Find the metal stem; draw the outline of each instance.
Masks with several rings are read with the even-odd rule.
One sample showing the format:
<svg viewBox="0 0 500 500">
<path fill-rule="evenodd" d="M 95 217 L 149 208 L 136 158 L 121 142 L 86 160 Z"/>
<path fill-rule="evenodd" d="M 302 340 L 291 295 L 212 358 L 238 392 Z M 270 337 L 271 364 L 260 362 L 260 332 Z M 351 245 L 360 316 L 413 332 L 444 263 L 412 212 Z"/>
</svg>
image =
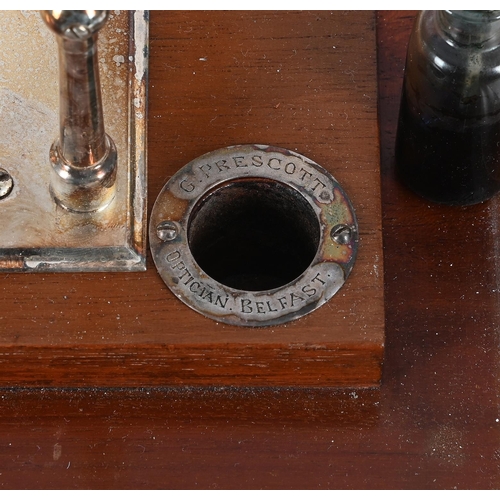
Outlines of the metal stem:
<svg viewBox="0 0 500 500">
<path fill-rule="evenodd" d="M 60 131 L 59 137 L 52 146 L 50 156 L 52 165 L 51 190 L 56 201 L 66 209 L 76 212 L 90 212 L 102 209 L 109 205 L 114 196 L 114 182 L 116 175 L 116 149 L 110 137 L 105 134 L 99 75 L 97 51 L 97 34 L 107 20 L 107 11 L 42 11 L 41 15 L 45 22 L 57 36 L 59 55 Z"/>
</svg>

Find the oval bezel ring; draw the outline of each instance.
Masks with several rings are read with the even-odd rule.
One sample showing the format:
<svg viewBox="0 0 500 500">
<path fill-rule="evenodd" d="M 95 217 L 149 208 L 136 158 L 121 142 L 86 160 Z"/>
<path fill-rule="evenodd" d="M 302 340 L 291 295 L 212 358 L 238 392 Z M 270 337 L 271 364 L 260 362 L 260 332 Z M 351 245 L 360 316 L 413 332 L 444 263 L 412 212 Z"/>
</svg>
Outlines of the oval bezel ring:
<svg viewBox="0 0 500 500">
<path fill-rule="evenodd" d="M 332 298 L 343 285 L 352 270 L 358 250 L 358 225 L 353 207 L 345 191 L 329 172 L 303 155 L 278 147 L 262 145 L 239 145 L 220 149 L 203 155 L 187 164 L 173 175 L 160 192 L 152 210 L 149 231 L 150 245 L 154 262 L 162 279 L 175 296 L 194 310 L 216 321 L 233 325 L 257 327 L 281 324 L 301 317 L 315 310 Z M 320 226 L 320 237 L 317 252 L 309 267 L 298 277 L 285 285 L 269 290 L 249 291 L 232 288 L 217 281 L 203 271 L 193 257 L 188 241 L 188 225 L 193 209 L 204 195 L 231 181 L 241 179 L 261 179 L 282 183 L 301 194 L 314 210 Z M 176 229 L 167 239 L 157 228 L 165 225 Z"/>
</svg>

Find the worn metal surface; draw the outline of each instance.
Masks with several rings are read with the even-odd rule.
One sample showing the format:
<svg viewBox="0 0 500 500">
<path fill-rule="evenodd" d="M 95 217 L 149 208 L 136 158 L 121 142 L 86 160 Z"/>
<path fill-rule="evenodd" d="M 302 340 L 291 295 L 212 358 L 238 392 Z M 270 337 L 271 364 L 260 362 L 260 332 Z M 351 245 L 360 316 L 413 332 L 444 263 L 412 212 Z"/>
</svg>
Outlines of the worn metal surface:
<svg viewBox="0 0 500 500">
<path fill-rule="evenodd" d="M 149 238 L 154 261 L 163 280 L 176 296 L 193 309 L 217 321 L 242 326 L 265 326 L 283 323 L 310 313 L 332 298 L 343 285 L 355 262 L 358 243 L 358 229 L 355 214 L 347 195 L 330 173 L 304 156 L 281 148 L 259 145 L 245 145 L 225 148 L 201 156 L 180 169 L 166 184 L 157 198 L 151 215 Z M 266 248 L 266 241 L 253 243 L 267 224 L 276 209 L 278 216 L 276 227 L 271 227 L 264 238 L 268 239 L 288 221 L 304 219 L 304 223 L 291 227 L 291 232 L 302 232 L 303 236 L 289 245 L 292 252 L 296 245 L 307 247 L 312 242 L 314 249 L 310 262 L 298 274 L 279 286 L 266 287 L 265 283 L 280 283 L 260 280 L 255 288 L 250 277 L 238 278 L 244 285 L 237 287 L 227 285 L 231 278 L 214 279 L 221 275 L 220 269 L 231 265 L 236 257 L 244 261 L 236 264 L 237 268 L 257 272 L 263 267 L 272 269 L 288 258 L 289 249 L 277 254 L 269 267 L 265 255 L 253 266 L 251 261 L 258 252 L 275 251 L 272 247 Z M 254 221 L 250 199 L 260 196 L 268 206 Z M 210 259 L 219 260 L 218 266 L 202 261 L 204 248 L 214 246 L 216 250 L 207 250 Z M 241 211 L 241 216 L 233 219 L 224 212 L 224 202 L 231 213 Z M 238 226 L 228 237 L 223 224 Z M 224 189 L 240 189 L 224 198 Z M 198 229 L 204 218 L 209 218 L 206 228 Z M 238 246 L 240 240 L 247 236 L 250 243 Z M 315 224 L 320 229 L 315 242 L 314 229 Z M 254 189 L 253 193 L 245 196 L 245 189 Z M 274 240 L 274 247 L 281 245 L 280 240 Z M 197 214 L 209 206 L 202 217 Z M 315 222 L 304 213 L 310 211 Z M 217 247 L 217 241 L 222 239 L 223 245 Z M 227 201 L 218 203 L 217 196 Z M 270 190 L 269 197 L 261 193 Z"/>
<path fill-rule="evenodd" d="M 57 205 L 49 190 L 51 170 L 49 154 L 54 139 L 59 136 L 59 116 L 57 46 L 53 33 L 44 24 L 38 11 L 1 11 L 0 18 L 2 79 L 0 85 L 0 166 L 12 181 L 10 192 L 0 200 L 0 271 L 8 272 L 79 271 L 132 271 L 145 269 L 146 228 L 146 118 L 148 19 L 144 11 L 111 11 L 107 24 L 99 33 L 98 46 L 104 120 L 107 132 L 115 142 L 118 159 L 115 185 L 116 189 L 114 201 L 103 211 L 91 213 L 73 213 Z"/>
<path fill-rule="evenodd" d="M 54 200 L 65 209 L 75 212 L 93 212 L 106 209 L 113 201 L 116 193 L 116 176 L 117 154 L 113 139 L 105 133 L 102 105 L 98 58 L 98 34 L 108 19 L 109 11 L 50 10 L 41 12 L 42 18 L 55 35 L 57 40 L 59 56 L 59 119 L 60 131 L 50 150 L 50 162 L 52 166 L 50 187 Z"/>
</svg>

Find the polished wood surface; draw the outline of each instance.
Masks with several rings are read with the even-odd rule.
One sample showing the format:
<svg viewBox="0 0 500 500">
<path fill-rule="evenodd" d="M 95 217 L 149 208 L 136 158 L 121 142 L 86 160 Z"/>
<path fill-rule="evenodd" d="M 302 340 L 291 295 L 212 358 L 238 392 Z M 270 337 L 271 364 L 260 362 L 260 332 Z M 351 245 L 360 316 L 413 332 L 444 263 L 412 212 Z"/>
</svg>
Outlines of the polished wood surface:
<svg viewBox="0 0 500 500">
<path fill-rule="evenodd" d="M 378 16 L 379 102 L 381 144 L 385 275 L 386 351 L 382 386 L 379 390 L 221 389 L 62 390 L 58 389 L 4 390 L 0 392 L 0 486 L 4 488 L 413 488 L 477 488 L 496 489 L 500 487 L 500 424 L 499 420 L 500 362 L 498 328 L 500 312 L 499 296 L 498 199 L 475 207 L 453 208 L 430 205 L 402 188 L 393 178 L 393 145 L 405 50 L 414 12 L 379 12 Z M 25 301 L 29 304 L 29 289 L 25 289 Z"/>
<path fill-rule="evenodd" d="M 127 387 L 191 385 L 326 387 L 372 387 L 380 384 L 384 344 L 383 269 L 379 150 L 377 127 L 375 14 L 371 12 L 243 12 L 153 11 L 150 16 L 148 154 L 149 211 L 167 179 L 188 162 L 209 151 L 236 144 L 269 144 L 301 153 L 331 172 L 350 196 L 359 222 L 359 249 L 354 268 L 344 286 L 329 303 L 295 322 L 262 328 L 246 328 L 219 323 L 190 310 L 169 291 L 159 275 L 149 253 L 146 273 L 58 274 L 31 275 L 9 274 L 0 276 L 5 310 L 0 328 L 0 385 L 56 387 Z"/>
</svg>

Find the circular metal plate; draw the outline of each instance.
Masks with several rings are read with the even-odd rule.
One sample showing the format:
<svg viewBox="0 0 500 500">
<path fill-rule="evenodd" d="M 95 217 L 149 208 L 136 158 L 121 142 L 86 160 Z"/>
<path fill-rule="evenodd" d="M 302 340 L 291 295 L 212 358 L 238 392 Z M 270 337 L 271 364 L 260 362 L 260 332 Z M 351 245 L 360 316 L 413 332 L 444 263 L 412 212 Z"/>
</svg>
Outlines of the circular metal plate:
<svg viewBox="0 0 500 500">
<path fill-rule="evenodd" d="M 354 264 L 358 243 L 358 227 L 353 208 L 345 192 L 330 173 L 304 156 L 282 148 L 260 145 L 244 145 L 225 148 L 204 155 L 185 165 L 169 180 L 160 193 L 152 210 L 149 232 L 151 250 L 158 272 L 171 291 L 187 305 L 209 318 L 229 324 L 254 327 L 280 324 L 298 318 L 315 310 L 334 296 L 344 283 Z M 308 265 L 285 283 L 266 286 L 262 280 L 258 286 L 236 286 L 230 281 L 219 279 L 220 269 L 239 258 L 246 264 L 254 250 L 253 245 L 245 243 L 245 231 L 259 233 L 259 225 L 268 225 L 266 214 L 274 211 L 274 206 L 280 212 L 278 222 L 261 238 L 275 246 L 279 246 L 280 226 L 290 224 L 291 235 L 296 231 L 305 233 L 301 240 L 312 239 L 304 245 L 314 249 Z M 232 237 L 223 239 L 224 225 L 230 218 L 224 214 L 225 199 L 233 200 L 227 207 L 228 213 L 238 212 L 238 200 L 247 200 L 238 223 Z M 295 264 L 295 244 L 292 238 L 274 258 Z M 267 203 L 256 220 L 249 221 L 257 216 L 244 212 L 255 198 L 256 211 L 261 197 Z M 266 244 L 256 244 L 255 252 L 261 254 L 256 266 L 266 267 Z M 201 258 L 193 256 L 207 246 L 213 249 L 207 254 L 208 265 L 200 266 Z M 219 261 L 219 268 L 209 266 L 211 258 Z M 193 229 L 202 226 L 205 218 L 210 219 L 204 229 Z M 317 222 L 303 215 L 309 211 Z M 314 230 L 308 227 L 318 225 L 317 238 Z M 298 219 L 307 221 L 297 225 L 293 222 Z M 279 267 L 279 262 L 273 263 L 270 268 Z M 249 267 L 254 273 L 256 268 L 249 263 Z M 217 200 L 212 204 L 206 204 L 207 200 Z M 234 240 L 236 250 L 229 244 Z M 217 247 L 217 241 L 225 242 Z"/>
</svg>

